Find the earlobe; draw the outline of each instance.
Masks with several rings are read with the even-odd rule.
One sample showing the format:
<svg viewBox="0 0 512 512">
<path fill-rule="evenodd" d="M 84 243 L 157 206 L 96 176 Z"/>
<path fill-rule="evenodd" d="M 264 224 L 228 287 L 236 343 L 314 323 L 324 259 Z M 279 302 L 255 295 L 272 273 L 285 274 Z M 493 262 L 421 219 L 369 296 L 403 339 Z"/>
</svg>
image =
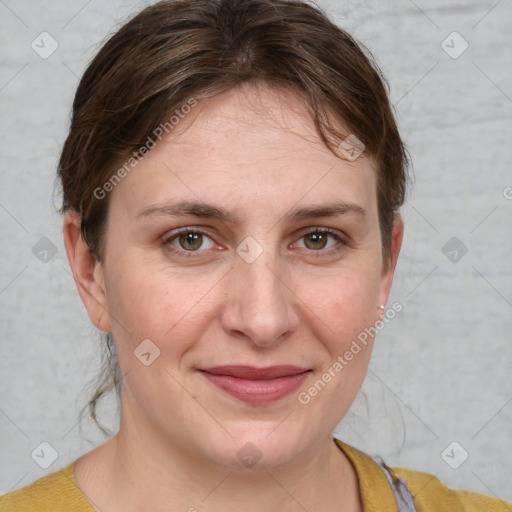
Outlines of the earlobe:
<svg viewBox="0 0 512 512">
<path fill-rule="evenodd" d="M 64 218 L 63 225 L 64 241 L 69 263 L 81 298 L 91 321 L 100 331 L 111 332 L 111 326 L 108 312 L 104 278 L 102 265 L 90 251 L 81 234 L 81 216 L 75 212 L 67 212 Z"/>
</svg>

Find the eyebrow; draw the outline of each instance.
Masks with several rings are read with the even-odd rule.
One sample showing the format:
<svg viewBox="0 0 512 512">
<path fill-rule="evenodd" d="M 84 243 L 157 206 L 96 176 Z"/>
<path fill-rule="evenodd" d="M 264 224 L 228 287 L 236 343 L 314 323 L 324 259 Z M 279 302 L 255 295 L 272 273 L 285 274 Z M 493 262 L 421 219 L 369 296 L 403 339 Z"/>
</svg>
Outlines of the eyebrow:
<svg viewBox="0 0 512 512">
<path fill-rule="evenodd" d="M 180 201 L 180 202 L 169 204 L 154 204 L 147 207 L 137 214 L 135 218 L 140 219 L 156 216 L 185 216 L 189 215 L 201 218 L 215 219 L 227 223 L 235 224 L 240 223 L 240 216 L 218 205 L 208 204 L 198 201 Z M 367 219 L 367 214 L 363 207 L 355 203 L 340 201 L 337 202 L 315 206 L 295 208 L 288 212 L 283 218 L 288 221 L 293 221 L 302 220 L 310 218 L 331 217 L 349 214 L 355 214 L 365 220 Z"/>
</svg>

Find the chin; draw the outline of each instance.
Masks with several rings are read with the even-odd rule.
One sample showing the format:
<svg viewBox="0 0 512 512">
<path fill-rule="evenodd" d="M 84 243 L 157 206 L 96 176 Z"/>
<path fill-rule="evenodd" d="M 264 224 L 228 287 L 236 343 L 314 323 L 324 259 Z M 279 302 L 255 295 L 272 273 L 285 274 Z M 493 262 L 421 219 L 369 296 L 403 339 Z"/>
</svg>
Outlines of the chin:
<svg viewBox="0 0 512 512">
<path fill-rule="evenodd" d="M 273 429 L 262 429 L 256 430 L 253 426 L 242 434 L 225 439 L 221 442 L 216 443 L 214 439 L 209 438 L 215 443 L 207 453 L 212 462 L 224 466 L 233 471 L 240 472 L 274 470 L 287 465 L 297 458 L 304 448 L 304 438 L 293 433 L 289 427 L 279 431 L 280 427 L 276 429 L 274 424 Z"/>
</svg>

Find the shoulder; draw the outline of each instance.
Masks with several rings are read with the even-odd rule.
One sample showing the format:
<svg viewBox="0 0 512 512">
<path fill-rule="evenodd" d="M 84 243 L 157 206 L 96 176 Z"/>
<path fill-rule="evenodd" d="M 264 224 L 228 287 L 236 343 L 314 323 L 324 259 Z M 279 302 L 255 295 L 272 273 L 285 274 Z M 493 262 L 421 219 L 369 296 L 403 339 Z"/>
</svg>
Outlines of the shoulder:
<svg viewBox="0 0 512 512">
<path fill-rule="evenodd" d="M 28 485 L 0 496 L 0 512 L 30 512 L 42 510 L 52 510 L 52 512 L 69 512 L 70 509 L 74 512 L 91 512 L 93 510 L 77 485 L 73 475 L 73 469 L 74 461 L 72 463 L 58 471 L 49 474 L 35 481 Z"/>
<path fill-rule="evenodd" d="M 414 503 L 418 512 L 452 512 L 456 511 L 465 512 L 512 512 L 512 504 L 498 498 L 480 494 L 470 491 L 450 489 L 435 476 L 431 474 L 403 468 L 392 468 L 392 473 L 406 482 L 407 487 L 414 498 Z"/>
<path fill-rule="evenodd" d="M 394 480 L 398 479 L 406 486 L 409 493 L 402 492 L 402 497 L 407 503 L 412 495 L 416 512 L 512 512 L 512 504 L 500 499 L 468 491 L 450 489 L 435 476 L 431 474 L 398 467 L 392 468 L 386 466 Z M 386 510 L 397 511 L 396 501 L 382 465 L 369 455 L 335 438 L 336 443 L 349 459 L 355 468 L 359 482 L 363 501 L 366 510 Z M 401 508 L 402 512 L 415 510 L 411 508 Z M 403 486 L 398 485 L 399 490 Z"/>
</svg>

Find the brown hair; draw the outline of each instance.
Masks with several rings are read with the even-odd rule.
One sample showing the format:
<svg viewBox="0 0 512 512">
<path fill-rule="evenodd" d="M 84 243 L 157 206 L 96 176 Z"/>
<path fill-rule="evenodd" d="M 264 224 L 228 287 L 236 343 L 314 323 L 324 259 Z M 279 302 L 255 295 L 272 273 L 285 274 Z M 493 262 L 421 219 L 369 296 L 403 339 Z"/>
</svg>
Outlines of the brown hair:
<svg viewBox="0 0 512 512">
<path fill-rule="evenodd" d="M 85 71 L 74 98 L 71 126 L 60 157 L 58 173 L 63 189 L 63 213 L 72 209 L 80 214 L 82 235 L 92 253 L 101 261 L 109 197 L 97 193 L 114 177 L 113 172 L 122 162 L 139 155 L 142 146 L 155 137 L 159 127 L 169 123 L 169 117 L 193 98 L 196 102 L 247 83 L 262 83 L 278 89 L 286 89 L 302 99 L 322 141 L 337 157 L 336 146 L 348 135 L 336 129 L 331 117 L 341 122 L 365 145 L 365 150 L 378 164 L 378 205 L 383 257 L 389 260 L 392 223 L 405 198 L 407 182 L 407 154 L 399 134 L 388 97 L 386 83 L 370 53 L 356 42 L 347 32 L 337 26 L 316 6 L 297 0 L 172 0 L 160 2 L 146 8 L 123 26 L 104 45 Z M 96 422 L 96 405 L 98 400 L 115 386 L 119 396 L 121 380 L 111 336 L 107 335 L 108 354 L 101 371 L 101 382 L 88 405 L 91 415 Z"/>
</svg>

